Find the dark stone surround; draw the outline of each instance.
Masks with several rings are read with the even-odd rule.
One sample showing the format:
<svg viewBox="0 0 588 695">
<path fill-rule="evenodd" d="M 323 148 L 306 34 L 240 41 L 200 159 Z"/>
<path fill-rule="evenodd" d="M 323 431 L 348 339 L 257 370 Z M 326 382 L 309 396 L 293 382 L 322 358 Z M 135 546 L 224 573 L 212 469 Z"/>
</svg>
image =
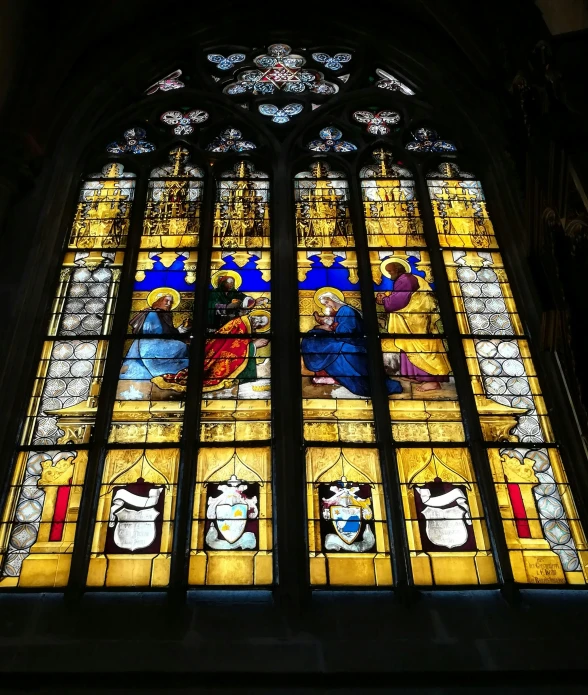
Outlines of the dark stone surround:
<svg viewBox="0 0 588 695">
<path fill-rule="evenodd" d="M 217 37 L 224 43 L 260 45 L 283 36 L 335 45 L 341 41 L 377 44 L 382 55 L 420 86 L 444 123 L 468 142 L 467 155 L 483 182 L 529 331 L 535 338 L 537 360 L 559 433 L 570 453 L 570 470 L 580 508 L 588 497 L 588 475 L 580 434 L 585 435 L 588 398 L 587 326 L 588 224 L 588 96 L 585 79 L 588 57 L 586 34 L 551 38 L 530 0 L 473 3 L 465 0 L 409 0 L 333 6 L 226 3 L 223 8 L 147 2 L 101 3 L 68 11 L 51 3 L 21 2 L 7 2 L 3 31 L 21 39 L 5 43 L 3 111 L 0 115 L 0 230 L 4 250 L 0 294 L 5 309 L 0 347 L 0 448 L 4 480 L 20 414 L 25 407 L 65 231 L 70 218 L 78 180 L 97 132 L 121 119 L 153 77 L 173 70 L 178 49 L 199 52 L 199 42 Z M 92 688 L 97 692 L 221 689 L 258 692 L 330 691 L 342 693 L 392 687 L 421 693 L 488 692 L 580 692 L 588 679 L 588 593 L 581 590 L 478 590 L 474 591 L 310 592 L 285 584 L 274 593 L 202 591 L 178 595 L 128 592 L 0 594 L 0 671 L 13 674 L 0 687 L 65 692 Z"/>
</svg>

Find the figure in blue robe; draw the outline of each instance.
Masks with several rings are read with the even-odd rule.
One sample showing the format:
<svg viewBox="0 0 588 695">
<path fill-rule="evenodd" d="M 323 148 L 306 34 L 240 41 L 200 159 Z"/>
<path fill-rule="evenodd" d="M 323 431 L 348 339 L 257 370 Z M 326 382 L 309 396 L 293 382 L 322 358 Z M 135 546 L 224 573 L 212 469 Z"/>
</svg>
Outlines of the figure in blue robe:
<svg viewBox="0 0 588 695">
<path fill-rule="evenodd" d="M 164 335 L 181 334 L 190 330 L 189 326 L 181 326 L 177 329 L 173 324 L 172 315 L 170 311 L 172 300 L 171 296 L 167 295 L 158 299 L 151 308 L 143 310 L 131 319 L 130 324 L 134 334 L 140 334 L 147 337 L 136 339 L 131 345 L 121 368 L 120 379 L 141 381 L 150 380 L 155 377 L 170 373 L 175 374 L 189 366 L 189 356 L 188 347 L 185 342 L 169 338 L 165 339 L 152 338 L 151 335 Z"/>
<path fill-rule="evenodd" d="M 334 294 L 327 292 L 319 297 L 319 301 L 326 307 L 327 318 L 314 315 L 321 327 L 312 328 L 301 341 L 301 351 L 306 367 L 315 372 L 324 372 L 354 394 L 363 397 L 370 397 L 370 388 L 368 370 L 367 346 L 364 334 L 362 315 L 358 310 L 340 301 Z M 388 394 L 401 393 L 403 388 L 397 380 L 386 378 L 386 386 Z"/>
</svg>

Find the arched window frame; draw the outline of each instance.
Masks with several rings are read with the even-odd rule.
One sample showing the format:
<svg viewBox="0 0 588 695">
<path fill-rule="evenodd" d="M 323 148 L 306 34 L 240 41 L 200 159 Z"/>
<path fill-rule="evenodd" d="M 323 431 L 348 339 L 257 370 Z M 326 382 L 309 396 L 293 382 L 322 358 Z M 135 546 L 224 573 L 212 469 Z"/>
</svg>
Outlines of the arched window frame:
<svg viewBox="0 0 588 695">
<path fill-rule="evenodd" d="M 280 146 L 277 141 L 269 136 L 270 130 L 265 126 L 261 124 L 256 124 L 254 129 L 254 122 L 253 117 L 241 116 L 248 126 L 255 130 L 259 140 L 263 140 L 264 134 L 267 142 L 265 156 L 268 162 L 270 161 L 273 166 L 271 170 L 275 173 L 272 182 L 272 197 L 275 203 L 277 198 L 276 193 L 280 196 L 283 196 L 287 186 L 289 188 L 290 180 L 284 174 L 284 162 L 290 161 L 290 153 L 292 153 L 292 159 L 300 155 L 300 149 L 296 149 L 303 145 L 308 133 L 314 126 L 323 125 L 330 123 L 329 114 L 336 114 L 341 112 L 345 108 L 351 108 L 352 102 L 354 109 L 361 108 L 362 104 L 371 104 L 376 101 L 379 105 L 392 107 L 398 105 L 404 109 L 408 104 L 405 98 L 394 94 L 387 94 L 383 89 L 374 95 L 374 89 L 364 96 L 359 96 L 357 92 L 354 94 L 351 88 L 352 83 L 351 79 L 349 84 L 350 88 L 333 99 L 332 102 L 328 102 L 314 113 L 308 115 L 306 121 L 301 120 L 296 129 L 291 132 Z M 137 188 L 135 202 L 132 217 L 130 234 L 137 235 L 137 228 L 141 226 L 145 189 L 146 191 L 145 167 L 137 167 L 138 158 L 130 157 L 120 159 L 128 167 L 137 171 Z M 421 204 L 422 215 L 425 220 L 429 218 L 428 225 L 431 229 L 430 211 L 427 207 L 426 202 L 429 199 L 425 196 L 424 179 L 423 179 L 425 164 L 419 161 L 411 161 L 408 156 L 408 152 L 403 154 L 407 155 L 402 158 L 410 162 L 409 166 L 415 173 L 415 180 L 419 180 L 419 197 Z M 359 229 L 361 229 L 363 224 L 359 213 L 360 207 L 358 207 L 359 202 L 356 178 L 357 178 L 358 165 L 353 166 L 349 164 L 349 159 L 342 157 L 336 157 L 341 163 L 341 168 L 346 171 L 351 188 L 355 187 L 355 195 L 353 196 L 355 200 L 355 205 L 352 204 L 352 214 Z M 181 95 L 183 101 L 191 101 L 196 106 L 200 107 L 209 102 L 215 102 L 217 106 L 223 105 L 228 106 L 228 100 L 215 96 L 215 92 L 200 92 L 187 89 Z M 444 135 L 452 130 L 455 131 L 454 126 L 452 129 L 446 128 L 440 123 L 438 118 L 434 118 L 434 113 L 431 107 L 415 99 L 415 109 L 417 113 L 422 113 L 422 115 L 415 119 L 417 121 L 428 120 L 433 122 Z M 113 343 L 111 347 L 111 353 L 115 351 L 114 345 L 122 344 L 122 338 L 123 332 L 121 328 L 126 320 L 127 315 L 121 305 L 121 300 L 119 302 L 112 333 L 113 339 Z M 283 415 L 278 417 L 278 421 L 281 421 L 280 430 L 284 436 L 281 440 L 277 429 L 275 436 L 278 450 L 284 451 L 284 444 L 290 443 L 291 444 L 296 441 L 296 435 L 288 436 L 287 431 L 288 429 L 286 419 Z M 137 119 L 130 116 L 130 110 L 128 114 L 117 119 L 116 127 L 112 126 L 108 129 L 118 137 L 127 125 Z M 110 384 L 110 390 L 112 390 L 115 379 L 113 375 L 117 368 L 111 365 L 116 362 L 115 357 L 108 357 L 107 371 L 104 377 L 105 385 Z M 509 574 L 503 567 L 508 565 L 504 561 L 505 548 L 501 546 L 499 537 L 494 539 L 496 544 L 495 551 L 498 558 L 502 558 L 503 572 L 503 581 L 509 581 Z M 439 293 L 439 304 L 446 307 L 444 311 L 445 316 L 453 316 L 453 311 L 448 292 L 444 291 Z M 290 361 L 292 364 L 292 345 L 290 345 L 290 350 L 286 349 L 286 343 L 288 342 L 284 328 L 288 325 L 288 321 L 284 320 L 280 329 L 284 334 L 279 341 L 284 349 L 284 355 L 290 355 Z M 291 475 L 286 471 L 280 471 L 276 470 L 276 488 L 280 478 L 287 484 L 293 484 L 296 478 L 296 475 Z M 471 413 L 468 417 L 464 414 L 465 419 L 474 419 L 475 410 L 472 406 L 471 400 L 468 395 L 468 390 L 462 388 L 460 397 L 466 401 L 470 400 L 470 404 L 463 408 Z M 395 575 L 396 581 L 402 583 L 404 577 L 401 568 L 405 563 L 404 559 L 397 558 L 395 564 Z M 487 196 L 489 200 L 488 206 L 491 211 L 491 217 L 496 221 L 496 227 L 502 226 L 498 211 L 493 211 L 493 207 L 492 202 L 493 194 L 487 192 Z M 504 243 L 504 239 L 501 239 L 501 251 L 505 261 L 505 265 L 512 271 L 512 259 L 509 260 L 510 251 Z M 171 106 L 175 102 L 177 93 L 171 92 L 160 97 L 158 101 L 163 106 L 165 102 Z M 280 224 L 274 221 L 278 228 L 289 229 L 289 238 L 293 239 L 292 232 L 292 218 L 289 220 L 284 219 Z M 127 252 L 127 257 L 125 261 L 125 269 L 123 272 L 127 279 L 122 281 L 129 283 L 129 275 L 132 271 L 129 266 L 131 254 Z M 495 510 L 492 512 L 488 512 L 488 518 L 492 526 L 498 524 L 497 529 L 501 526 Z M 286 509 L 285 503 L 288 498 L 286 491 L 287 487 L 280 492 L 276 493 L 278 500 L 282 499 L 282 509 Z M 447 280 L 440 280 L 443 276 L 443 269 L 438 262 L 438 269 L 436 270 L 437 282 L 442 285 Z M 277 285 L 275 290 L 285 298 L 288 294 L 285 286 L 287 281 L 282 280 L 282 289 L 278 289 L 279 285 Z M 95 138 L 96 146 L 96 150 L 104 143 L 110 141 L 108 137 L 106 138 L 100 136 Z M 474 434 L 472 446 L 475 447 L 483 448 L 481 441 L 478 441 L 478 436 Z M 517 285 L 517 273 L 509 272 L 510 280 L 512 284 Z M 462 363 L 462 376 L 459 378 L 465 383 L 469 378 L 465 372 L 465 365 Z M 288 538 L 290 543 L 292 543 L 292 531 L 290 530 L 281 534 L 283 538 Z M 199 267 L 198 278 L 197 283 L 204 283 L 206 275 L 201 272 Z M 333 124 L 341 123 L 345 123 L 347 128 L 349 128 L 345 118 L 334 118 Z M 159 137 L 158 150 L 160 153 L 165 149 L 162 143 L 166 139 Z M 285 253 L 275 253 L 274 260 L 274 268 L 276 256 L 282 260 L 287 261 L 284 257 Z M 380 406 L 375 406 L 374 411 L 380 411 L 380 418 L 383 411 L 380 397 Z M 389 500 L 393 500 L 392 486 L 388 485 Z M 288 389 L 291 393 L 296 392 L 296 385 L 290 384 Z M 83 167 L 87 171 L 94 171 L 99 170 L 94 166 Z M 206 191 L 211 188 L 210 181 L 205 184 L 205 201 L 207 196 Z M 96 151 L 94 155 L 95 160 L 105 161 Z M 284 277 L 288 277 L 288 263 L 284 262 L 285 270 Z M 361 157 L 363 150 L 367 149 L 369 145 L 366 145 L 356 154 Z M 454 369 L 458 370 L 457 362 L 461 362 L 461 359 L 456 360 L 454 357 Z M 77 196 L 77 191 L 74 186 L 71 201 Z M 383 449 L 389 448 L 383 438 L 381 445 Z M 72 584 L 79 583 L 80 577 L 79 572 L 77 578 L 73 580 Z M 570 463 L 566 462 L 566 466 L 571 477 Z M 525 315 L 525 307 L 519 307 L 521 314 Z M 555 424 L 556 430 L 562 431 L 561 425 Z M 291 570 L 290 573 L 292 578 L 296 577 L 296 572 Z M 480 479 L 481 485 L 483 479 L 489 477 L 482 474 Z M 87 503 L 82 511 L 82 515 L 89 507 Z M 378 426 L 383 433 L 384 428 L 382 423 Z M 467 425 L 475 430 L 475 425 L 468 423 Z M 476 170 L 480 170 L 479 162 L 477 167 L 470 167 Z M 521 303 L 520 298 L 522 293 L 518 292 L 519 305 Z M 538 358 L 537 353 L 535 350 L 535 360 L 537 364 Z M 576 490 L 576 497 L 580 496 L 580 490 Z M 181 564 L 179 556 L 181 554 L 175 553 L 178 557 L 178 564 Z M 143 102 L 145 105 L 150 103 L 147 98 Z M 364 307 L 367 311 L 368 302 L 366 300 Z M 294 171 L 295 165 L 287 165 Z M 506 235 L 499 232 L 497 236 L 502 237 Z M 487 479 L 485 484 L 490 488 L 490 483 Z M 199 289 L 201 297 L 203 296 L 203 289 Z M 398 528 L 398 524 L 393 522 L 392 526 Z M 567 456 L 568 461 L 574 458 L 573 456 Z M 122 291 L 120 295 L 122 302 L 124 302 Z M 47 300 L 48 303 L 52 301 L 52 295 Z M 553 414 L 553 419 L 557 420 L 557 414 Z M 23 397 L 23 401 L 26 402 L 28 395 Z M 294 544 L 300 549 L 300 542 Z M 278 232 L 274 231 L 274 238 L 276 238 Z M 428 241 L 431 242 L 431 235 L 429 231 L 429 237 Z M 529 332 L 532 336 L 535 331 L 531 330 Z M 359 74 L 355 79 L 356 83 L 359 78 Z M 484 176 L 480 175 L 479 178 L 484 180 Z M 153 111 L 161 109 L 153 107 Z M 207 177 L 209 180 L 211 176 L 209 172 Z M 203 261 L 199 258 L 199 266 Z M 545 384 L 545 376 L 541 379 Z M 203 214 L 203 224 L 205 217 L 206 213 Z M 135 111 L 139 111 L 139 106 L 137 106 Z M 364 260 L 364 266 L 369 267 Z M 118 320 L 118 335 L 117 332 L 117 318 Z M 87 162 L 93 158 L 89 156 Z M 106 409 L 103 405 L 103 414 Z M 580 451 L 575 446 L 575 451 Z M 129 251 L 132 246 L 129 243 Z M 581 501 L 577 499 L 577 505 Z M 196 97 L 202 96 L 200 100 Z M 208 204 L 210 207 L 210 196 Z M 550 393 L 547 393 L 548 400 Z M 68 216 L 64 214 L 66 220 Z M 290 272 L 294 269 L 290 267 Z M 122 337 L 117 339 L 117 335 Z M 86 512 L 87 517 L 90 512 Z M 79 520 L 81 524 L 82 516 Z M 295 578 L 292 583 L 296 583 Z M 391 148 L 394 149 L 394 143 Z M 357 210 L 353 213 L 354 208 Z M 471 168 L 467 166 L 463 168 Z M 376 368 L 374 363 L 374 371 Z M 563 441 L 561 437 L 559 441 Z M 276 327 L 276 334 L 278 330 Z M 104 400 L 104 393 L 102 397 Z M 478 473 L 480 476 L 480 469 Z M 177 572 L 180 571 L 178 567 Z M 176 574 L 176 581 L 178 581 Z"/>
</svg>

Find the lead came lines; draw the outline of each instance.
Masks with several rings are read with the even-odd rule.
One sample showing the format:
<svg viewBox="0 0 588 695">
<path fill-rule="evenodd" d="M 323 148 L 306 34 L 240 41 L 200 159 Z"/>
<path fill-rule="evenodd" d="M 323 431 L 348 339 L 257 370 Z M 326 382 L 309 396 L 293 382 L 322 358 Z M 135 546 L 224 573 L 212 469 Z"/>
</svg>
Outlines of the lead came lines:
<svg viewBox="0 0 588 695">
<path fill-rule="evenodd" d="M 517 340 L 493 339 L 473 340 L 486 395 L 495 402 L 513 408 L 520 409 L 522 413 L 511 433 L 516 434 L 520 442 L 539 444 L 545 442 L 530 385 L 526 368 Z M 477 251 L 483 266 L 477 269 L 467 265 L 466 251 L 452 251 L 453 260 L 458 265 L 457 275 L 471 332 L 475 335 L 513 335 L 515 332 L 507 312 L 502 287 L 494 270 L 488 267 L 493 262 L 490 252 Z M 547 450 L 519 447 L 499 449 L 501 456 L 508 456 L 522 462 L 526 459 L 533 461 L 533 470 L 540 483 L 532 488 L 545 537 L 552 549 L 559 557 L 565 572 L 577 571 L 580 567 L 580 560 L 566 516 Z"/>
</svg>

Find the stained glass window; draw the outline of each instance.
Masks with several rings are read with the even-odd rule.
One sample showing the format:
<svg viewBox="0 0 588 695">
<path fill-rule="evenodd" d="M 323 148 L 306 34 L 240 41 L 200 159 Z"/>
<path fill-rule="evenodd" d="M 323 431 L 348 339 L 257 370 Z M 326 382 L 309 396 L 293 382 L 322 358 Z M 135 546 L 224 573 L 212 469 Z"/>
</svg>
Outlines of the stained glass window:
<svg viewBox="0 0 588 695">
<path fill-rule="evenodd" d="M 192 528 L 190 543 L 189 585 L 271 585 L 273 580 L 272 527 L 271 449 L 267 447 L 229 447 L 201 448 L 198 456 Z"/>
<path fill-rule="evenodd" d="M 292 48 L 286 44 L 280 43 L 267 46 L 267 53 L 255 56 L 253 69 L 244 70 L 237 75 L 237 79 L 226 86 L 223 91 L 229 95 L 237 95 L 249 92 L 258 95 L 272 95 L 281 91 L 287 93 L 299 93 L 307 91 L 314 93 L 327 95 L 336 94 L 338 90 L 338 86 L 324 79 L 323 73 L 306 67 L 307 59 L 301 55 L 292 53 Z M 218 61 L 209 55 L 209 60 L 216 62 L 219 67 L 226 65 L 223 61 Z M 233 55 L 228 58 L 234 64 L 238 62 Z"/>
<path fill-rule="evenodd" d="M 110 587 L 141 586 L 164 587 L 169 583 L 171 552 L 174 528 L 179 454 L 178 449 L 109 449 L 104 462 L 87 581 L 89 587 Z"/>
<path fill-rule="evenodd" d="M 366 227 L 369 247 L 383 247 L 426 246 L 424 239 L 418 201 L 415 192 L 415 184 L 410 171 L 401 165 L 393 162 L 389 153 L 380 147 L 373 155 L 374 163 L 363 168 L 361 172 L 361 183 Z"/>
<path fill-rule="evenodd" d="M 386 523 L 385 498 L 383 491 L 378 451 L 370 448 L 308 447 L 306 451 L 307 504 L 310 565 L 310 581 L 312 586 L 330 585 L 337 586 L 388 586 L 392 584 L 389 538 Z"/>
<path fill-rule="evenodd" d="M 296 229 L 298 248 L 298 290 L 301 339 L 304 436 L 308 441 L 374 441 L 374 430 L 358 271 L 353 228 L 350 220 L 348 183 L 342 173 L 331 169 L 329 163 L 320 160 L 295 176 Z"/>
<path fill-rule="evenodd" d="M 481 182 L 457 163 L 466 147 L 454 134 L 423 123 L 415 85 L 397 68 L 358 58 L 355 48 L 270 42 L 255 47 L 211 45 L 192 66 L 151 75 L 133 121 L 120 124 L 100 143 L 103 158 L 83 175 L 55 286 L 43 301 L 50 306 L 12 460 L 0 527 L 0 588 L 175 589 L 275 587 L 285 576 L 307 589 L 473 586 L 586 583 L 587 545 L 573 496 L 570 465 L 537 358 L 513 292 Z"/>
</svg>

